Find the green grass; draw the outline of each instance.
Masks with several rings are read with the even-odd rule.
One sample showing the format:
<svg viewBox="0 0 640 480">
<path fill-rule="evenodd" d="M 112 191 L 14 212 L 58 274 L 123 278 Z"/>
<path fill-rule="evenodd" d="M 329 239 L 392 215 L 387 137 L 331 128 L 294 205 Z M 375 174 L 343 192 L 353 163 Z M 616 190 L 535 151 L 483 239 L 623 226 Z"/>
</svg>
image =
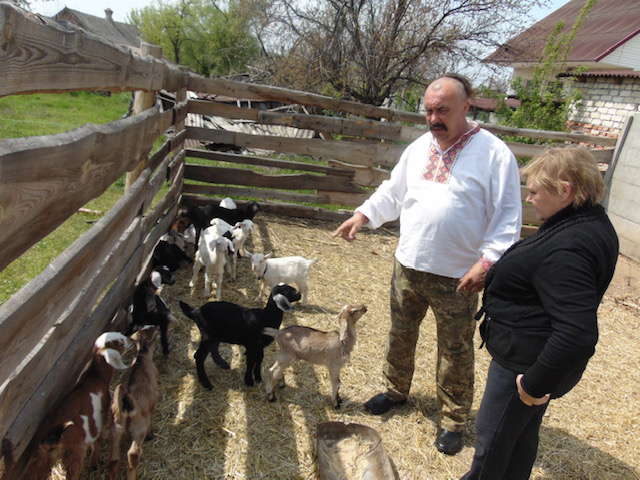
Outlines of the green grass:
<svg viewBox="0 0 640 480">
<path fill-rule="evenodd" d="M 130 93 L 115 94 L 110 97 L 84 92 L 74 92 L 61 94 L 38 94 L 0 98 L 0 138 L 15 138 L 62 133 L 76 128 L 88 123 L 103 124 L 119 119 L 128 111 Z M 95 214 L 76 213 L 54 231 L 5 268 L 0 274 L 0 304 L 6 302 L 9 298 L 46 268 L 46 266 L 102 216 Z M 104 194 L 88 203 L 85 208 L 106 213 L 121 196 L 124 189 L 124 177 L 108 188 Z"/>
<path fill-rule="evenodd" d="M 59 94 L 38 94 L 11 96 L 0 98 L 0 139 L 47 135 L 65 132 L 81 126 L 87 123 L 102 124 L 119 119 L 127 112 L 130 100 L 130 93 L 119 93 L 107 96 L 86 92 L 72 92 Z"/>
</svg>

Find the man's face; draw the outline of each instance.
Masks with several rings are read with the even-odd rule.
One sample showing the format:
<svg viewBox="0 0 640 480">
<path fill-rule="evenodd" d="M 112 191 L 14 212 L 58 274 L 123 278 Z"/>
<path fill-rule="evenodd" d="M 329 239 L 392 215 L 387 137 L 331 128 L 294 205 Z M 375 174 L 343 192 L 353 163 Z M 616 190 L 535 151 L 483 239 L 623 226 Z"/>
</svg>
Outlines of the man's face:
<svg viewBox="0 0 640 480">
<path fill-rule="evenodd" d="M 466 117 L 470 104 L 469 100 L 464 98 L 455 79 L 443 78 L 435 81 L 427 88 L 424 99 L 426 117 L 429 128 L 441 148 L 446 149 L 453 145 L 458 138 L 468 130 L 468 125 Z"/>
</svg>

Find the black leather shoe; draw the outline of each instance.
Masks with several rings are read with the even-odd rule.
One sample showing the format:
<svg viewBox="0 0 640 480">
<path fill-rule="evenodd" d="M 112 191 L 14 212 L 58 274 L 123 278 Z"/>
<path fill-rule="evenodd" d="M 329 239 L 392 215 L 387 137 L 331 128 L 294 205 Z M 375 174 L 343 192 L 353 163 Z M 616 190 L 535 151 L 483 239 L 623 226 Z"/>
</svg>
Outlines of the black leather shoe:
<svg viewBox="0 0 640 480">
<path fill-rule="evenodd" d="M 373 397 L 367 401 L 364 405 L 366 410 L 370 413 L 376 415 L 380 415 L 385 413 L 390 410 L 393 406 L 397 405 L 406 404 L 406 399 L 396 401 L 390 400 L 383 392 Z"/>
<path fill-rule="evenodd" d="M 438 450 L 443 453 L 449 455 L 455 455 L 461 450 L 462 446 L 462 432 L 452 432 L 445 429 L 442 429 L 437 436 L 435 444 Z"/>
</svg>

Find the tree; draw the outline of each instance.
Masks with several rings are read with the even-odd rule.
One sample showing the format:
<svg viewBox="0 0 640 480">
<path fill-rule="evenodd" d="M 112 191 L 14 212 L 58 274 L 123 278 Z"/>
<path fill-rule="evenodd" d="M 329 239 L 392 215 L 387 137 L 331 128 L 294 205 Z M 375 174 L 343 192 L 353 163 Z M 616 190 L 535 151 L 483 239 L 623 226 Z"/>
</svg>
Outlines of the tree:
<svg viewBox="0 0 640 480">
<path fill-rule="evenodd" d="M 129 21 L 139 29 L 144 40 L 162 47 L 165 56 L 180 65 L 182 49 L 187 39 L 189 28 L 189 19 L 191 15 L 192 0 L 179 0 L 177 4 L 166 3 L 162 0 L 157 0 L 156 4 L 138 9 L 133 9 L 129 15 Z"/>
<path fill-rule="evenodd" d="M 564 83 L 559 77 L 553 77 L 554 72 L 563 70 L 570 48 L 577 33 L 584 23 L 588 14 L 595 4 L 597 0 L 587 0 L 571 29 L 564 34 L 565 25 L 563 21 L 557 23 L 554 28 L 544 49 L 540 60 L 533 72 L 533 79 L 529 82 L 525 82 L 519 77 L 514 78 L 511 87 L 522 104 L 514 112 L 506 106 L 503 99 L 497 111 L 501 123 L 510 126 L 518 128 L 530 128 L 555 131 L 567 131 L 569 118 L 572 108 L 580 98 L 580 92 L 571 88 L 572 79 Z"/>
<path fill-rule="evenodd" d="M 311 91 L 332 92 L 337 96 L 379 106 L 395 94 L 415 85 L 425 86 L 431 80 L 455 66 L 478 63 L 480 49 L 498 45 L 503 38 L 521 26 L 531 6 L 539 4 L 539 0 L 274 0 L 268 9 L 272 22 L 270 31 L 262 34 L 260 38 L 265 54 L 265 68 L 273 77 L 274 83 Z"/>
<path fill-rule="evenodd" d="M 247 17 L 242 13 L 246 7 L 239 2 L 230 2 L 224 9 L 213 2 L 202 2 L 193 8 L 194 15 L 191 21 L 189 38 L 185 46 L 185 58 L 189 65 L 195 65 L 197 71 L 204 75 L 228 75 L 234 73 L 243 73 L 250 62 L 260 54 L 259 44 L 255 36 L 251 35 L 247 21 Z"/>
<path fill-rule="evenodd" d="M 259 54 L 259 46 L 256 38 L 250 34 L 245 15 L 238 15 L 239 2 L 231 1 L 225 5 L 220 5 L 211 0 L 180 0 L 174 4 L 158 0 L 155 5 L 132 11 L 129 17 L 131 22 L 139 28 L 145 40 L 162 47 L 167 57 L 176 63 L 183 64 L 204 75 L 226 75 L 244 71 L 248 62 Z"/>
</svg>

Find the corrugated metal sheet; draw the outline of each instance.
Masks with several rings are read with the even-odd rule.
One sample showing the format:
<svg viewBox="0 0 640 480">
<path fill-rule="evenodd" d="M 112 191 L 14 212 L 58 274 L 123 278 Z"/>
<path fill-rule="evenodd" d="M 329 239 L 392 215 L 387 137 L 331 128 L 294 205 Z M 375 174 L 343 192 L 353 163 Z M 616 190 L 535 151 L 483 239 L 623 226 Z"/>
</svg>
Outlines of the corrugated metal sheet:
<svg viewBox="0 0 640 480">
<path fill-rule="evenodd" d="M 640 0 L 598 0 L 573 41 L 567 60 L 571 62 L 596 62 L 640 33 Z M 556 24 L 561 21 L 565 22 L 564 33 L 570 31 L 587 0 L 572 0 L 505 44 L 483 60 L 484 62 L 504 65 L 516 62 L 537 62 Z"/>
</svg>

